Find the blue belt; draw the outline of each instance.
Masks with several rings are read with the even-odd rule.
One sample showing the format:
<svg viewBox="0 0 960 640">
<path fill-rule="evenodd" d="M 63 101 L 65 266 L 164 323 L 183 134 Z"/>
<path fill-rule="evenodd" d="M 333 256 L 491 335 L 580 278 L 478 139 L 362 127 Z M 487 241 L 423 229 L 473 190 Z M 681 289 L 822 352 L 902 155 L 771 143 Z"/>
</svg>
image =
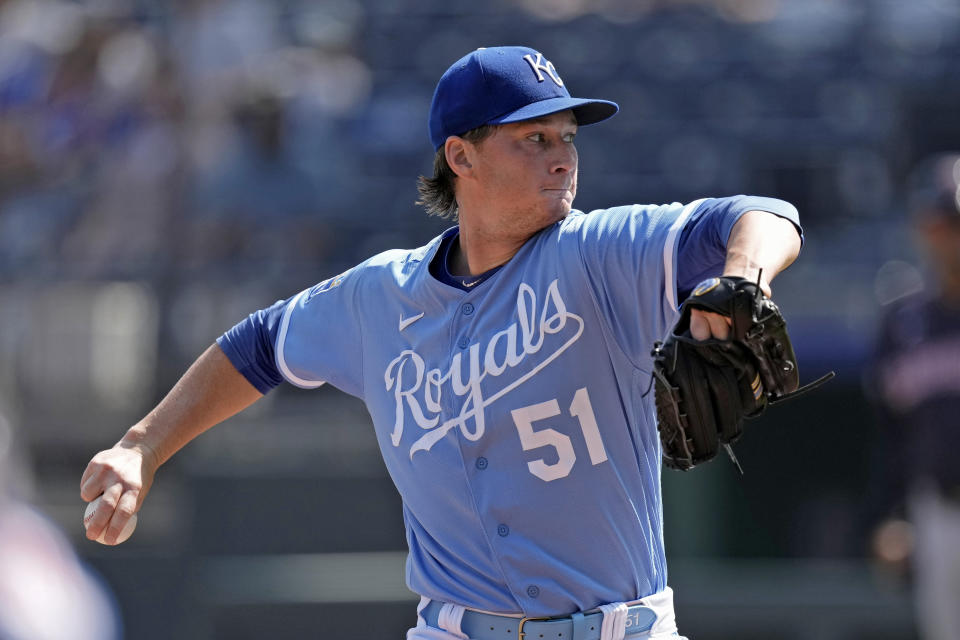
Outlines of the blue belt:
<svg viewBox="0 0 960 640">
<path fill-rule="evenodd" d="M 600 640 L 603 615 L 600 611 L 590 613 L 575 613 L 567 617 L 547 618 L 518 618 L 466 610 L 461 621 L 460 630 L 472 640 Z M 628 607 L 626 627 L 626 636 L 651 630 L 657 618 L 653 610 L 640 604 Z M 443 603 L 431 600 L 421 613 L 427 624 L 435 628 L 439 628 L 438 620 Z"/>
</svg>

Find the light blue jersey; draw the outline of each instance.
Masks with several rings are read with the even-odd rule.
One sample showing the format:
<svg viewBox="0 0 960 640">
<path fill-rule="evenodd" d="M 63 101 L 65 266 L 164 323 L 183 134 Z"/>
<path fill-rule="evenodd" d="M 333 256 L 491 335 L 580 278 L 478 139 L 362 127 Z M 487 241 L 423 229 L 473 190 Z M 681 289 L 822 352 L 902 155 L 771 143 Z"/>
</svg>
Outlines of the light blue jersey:
<svg viewBox="0 0 960 640">
<path fill-rule="evenodd" d="M 386 466 L 400 493 L 409 546 L 407 579 L 410 589 L 432 599 L 493 612 L 549 616 L 590 609 L 602 603 L 628 601 L 659 592 L 667 586 L 660 485 L 661 454 L 650 382 L 652 344 L 665 335 L 678 316 L 677 252 L 683 226 L 710 207 L 730 207 L 730 199 L 662 206 L 625 206 L 583 214 L 578 210 L 532 237 L 508 263 L 474 287 L 457 288 L 430 275 L 429 263 L 451 230 L 420 249 L 387 251 L 288 300 L 274 332 L 276 367 L 285 380 L 307 389 L 327 382 L 364 400 L 369 409 Z M 746 209 L 766 209 L 797 222 L 796 211 L 787 202 L 746 197 L 724 225 L 725 234 Z M 721 260 L 697 267 L 719 274 Z"/>
</svg>

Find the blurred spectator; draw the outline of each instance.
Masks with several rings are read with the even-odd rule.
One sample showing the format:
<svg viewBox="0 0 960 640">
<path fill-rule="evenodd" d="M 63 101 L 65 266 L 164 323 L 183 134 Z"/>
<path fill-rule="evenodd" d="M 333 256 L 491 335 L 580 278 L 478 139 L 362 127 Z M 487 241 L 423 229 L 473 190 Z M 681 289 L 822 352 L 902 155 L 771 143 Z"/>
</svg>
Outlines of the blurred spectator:
<svg viewBox="0 0 960 640">
<path fill-rule="evenodd" d="M 60 258 L 65 268 L 73 277 L 82 276 L 99 278 L 148 277 L 157 275 L 167 264 L 175 217 L 181 208 L 183 152 L 181 140 L 182 107 L 178 83 L 167 60 L 162 59 L 153 41 L 141 29 L 118 29 L 105 39 L 96 56 L 97 85 L 102 88 L 106 134 L 100 136 L 98 152 L 88 162 L 83 212 L 62 239 Z"/>
<path fill-rule="evenodd" d="M 0 411 L 0 637 L 4 640 L 113 640 L 121 637 L 120 625 L 115 603 L 103 586 L 81 563 L 65 537 L 52 523 L 18 495 L 17 485 L 24 480 L 16 477 L 15 470 L 20 468 L 14 448 L 12 427 Z M 82 510 L 78 500 L 78 528 Z"/>
<path fill-rule="evenodd" d="M 233 142 L 210 169 L 198 173 L 192 208 L 196 214 L 188 222 L 192 232 L 187 235 L 190 267 L 197 268 L 221 265 L 234 272 L 245 263 L 256 263 L 276 269 L 295 256 L 319 251 L 322 245 L 311 231 L 318 222 L 319 191 L 312 178 L 291 160 L 284 105 L 277 97 L 266 93 L 253 92 L 242 95 L 233 108 Z"/>
<path fill-rule="evenodd" d="M 882 442 L 877 457 L 877 478 L 872 487 L 878 512 L 890 517 L 875 530 L 872 541 L 875 555 L 887 565 L 903 570 L 910 564 L 914 580 L 917 622 L 926 640 L 954 640 L 960 636 L 960 466 L 957 455 L 960 450 L 960 154 L 943 154 L 918 166 L 909 204 L 913 224 L 932 273 L 930 286 L 892 302 L 881 323 L 873 380 L 874 397 L 879 409 Z"/>
</svg>

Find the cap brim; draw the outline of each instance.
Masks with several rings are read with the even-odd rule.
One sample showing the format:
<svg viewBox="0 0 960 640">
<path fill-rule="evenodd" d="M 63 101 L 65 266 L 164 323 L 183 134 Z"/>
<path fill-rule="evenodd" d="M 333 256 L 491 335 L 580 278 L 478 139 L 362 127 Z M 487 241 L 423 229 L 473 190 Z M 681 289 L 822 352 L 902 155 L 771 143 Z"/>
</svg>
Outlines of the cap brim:
<svg viewBox="0 0 960 640">
<path fill-rule="evenodd" d="M 533 119 L 567 110 L 572 110 L 577 121 L 578 125 L 588 125 L 610 118 L 618 112 L 619 108 L 616 103 L 604 100 L 557 97 L 532 103 L 508 114 L 490 120 L 487 124 L 503 124 Z"/>
</svg>

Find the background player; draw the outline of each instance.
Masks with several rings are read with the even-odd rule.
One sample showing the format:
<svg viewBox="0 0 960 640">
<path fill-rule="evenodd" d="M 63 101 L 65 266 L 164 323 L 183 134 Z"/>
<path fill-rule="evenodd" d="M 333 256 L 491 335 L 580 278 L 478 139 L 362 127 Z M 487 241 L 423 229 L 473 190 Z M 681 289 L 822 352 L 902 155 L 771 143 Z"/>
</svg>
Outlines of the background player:
<svg viewBox="0 0 960 640">
<path fill-rule="evenodd" d="M 649 386 L 651 346 L 675 321 L 679 301 L 704 277 L 723 274 L 770 280 L 795 259 L 801 244 L 795 208 L 779 200 L 743 196 L 660 206 L 624 206 L 583 214 L 571 209 L 577 186 L 578 159 L 574 139 L 579 127 L 611 117 L 618 109 L 612 102 L 572 98 L 555 66 L 540 53 L 520 46 L 477 50 L 453 64 L 439 81 L 431 108 L 429 131 L 436 153 L 434 177 L 421 180 L 421 200 L 430 211 L 457 215 L 458 225 L 414 251 L 388 251 L 250 317 L 226 333 L 195 362 L 167 397 L 113 448 L 96 454 L 82 477 L 81 496 L 88 501 L 102 493 L 115 512 L 103 508 L 86 533 L 95 538 L 106 526 L 110 542 L 147 495 L 157 468 L 199 433 L 242 409 L 284 380 L 306 388 L 329 383 L 366 401 L 386 465 L 402 497 L 408 543 L 407 584 L 423 597 L 411 638 L 515 637 L 519 625 L 534 637 L 578 637 L 593 625 L 603 638 L 658 637 L 677 634 L 663 548 L 659 444 Z M 693 323 L 697 338 L 727 336 L 723 318 L 698 312 Z M 521 616 L 559 618 L 548 622 L 520 620 Z"/>
<path fill-rule="evenodd" d="M 960 154 L 942 154 L 922 162 L 916 170 L 910 208 L 919 243 L 932 271 L 931 286 L 897 301 L 885 312 L 878 337 L 873 394 L 880 417 L 881 444 L 878 449 L 874 508 L 888 519 L 878 526 L 873 537 L 874 551 L 880 559 L 903 568 L 911 551 L 917 619 L 925 639 L 942 640 L 960 637 L 960 475 L 956 454 L 960 447 L 960 429 L 956 417 L 960 411 Z"/>
</svg>

